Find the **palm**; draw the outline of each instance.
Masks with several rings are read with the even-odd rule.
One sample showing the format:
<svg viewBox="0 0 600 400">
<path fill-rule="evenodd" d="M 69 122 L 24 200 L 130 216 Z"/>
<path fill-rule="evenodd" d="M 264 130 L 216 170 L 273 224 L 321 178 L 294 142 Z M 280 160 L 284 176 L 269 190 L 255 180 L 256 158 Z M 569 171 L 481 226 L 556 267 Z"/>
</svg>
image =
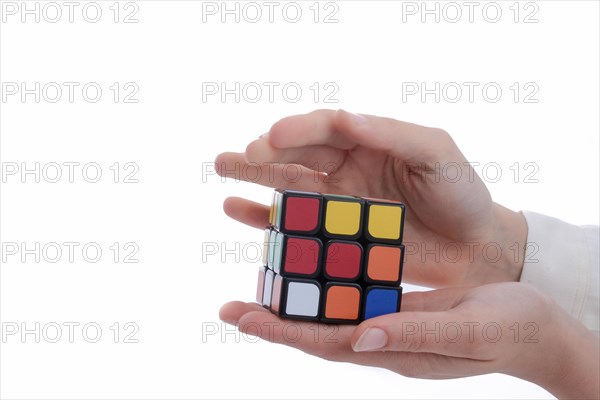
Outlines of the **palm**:
<svg viewBox="0 0 600 400">
<path fill-rule="evenodd" d="M 425 378 L 454 378 L 507 370 L 517 356 L 532 360 L 540 356 L 539 347 L 555 336 L 548 331 L 554 322 L 551 311 L 555 304 L 530 286 L 517 283 L 500 283 L 471 288 L 450 288 L 421 292 L 404 293 L 402 297 L 402 312 L 385 315 L 364 321 L 359 326 L 345 325 L 334 326 L 281 319 L 256 303 L 231 302 L 223 306 L 220 312 L 221 319 L 239 324 L 240 331 L 257 332 L 256 326 L 272 326 L 273 330 L 258 330 L 259 335 L 266 340 L 291 346 L 313 355 L 334 361 L 341 361 L 385 368 L 403 375 Z M 370 327 L 378 327 L 386 330 L 390 338 L 384 351 L 354 351 L 352 343 L 356 344 L 358 337 Z M 301 331 L 300 340 L 289 341 L 284 331 L 289 324 L 293 324 Z M 424 333 L 408 334 L 407 326 L 417 325 Z M 439 327 L 459 327 L 460 336 L 455 335 Z M 492 340 L 497 331 L 501 334 Z M 485 328 L 493 325 L 495 330 Z"/>
<path fill-rule="evenodd" d="M 407 213 L 405 223 L 405 240 L 407 247 L 407 263 L 409 267 L 405 269 L 405 280 L 414 283 L 426 283 L 433 286 L 443 286 L 462 283 L 464 272 L 474 260 L 474 251 L 480 249 L 490 233 L 486 230 L 486 226 L 490 226 L 493 205 L 489 193 L 479 178 L 452 183 L 444 182 L 435 183 L 435 170 L 430 177 L 423 176 L 426 172 L 418 169 L 418 164 L 405 163 L 382 152 L 358 146 L 346 151 L 337 168 L 328 170 L 328 175 L 322 179 L 323 185 L 323 192 L 399 200 L 407 205 Z M 431 282 L 431 276 L 438 276 L 437 282 Z M 295 188 L 293 184 L 285 188 Z"/>
</svg>

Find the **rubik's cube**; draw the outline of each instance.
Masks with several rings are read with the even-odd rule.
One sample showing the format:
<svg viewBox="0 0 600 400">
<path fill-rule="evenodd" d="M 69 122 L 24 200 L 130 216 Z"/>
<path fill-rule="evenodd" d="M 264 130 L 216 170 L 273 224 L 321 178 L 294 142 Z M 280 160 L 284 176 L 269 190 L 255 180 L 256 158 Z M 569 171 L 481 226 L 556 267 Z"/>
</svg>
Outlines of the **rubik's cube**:
<svg viewBox="0 0 600 400">
<path fill-rule="evenodd" d="M 358 323 L 365 319 L 399 311 L 402 292 L 401 281 L 404 253 L 402 242 L 405 209 L 403 203 L 386 200 L 285 190 L 275 190 L 270 212 L 270 225 L 265 232 L 263 256 L 263 266 L 259 270 L 257 293 L 257 302 L 284 318 L 317 321 L 329 323 Z"/>
</svg>

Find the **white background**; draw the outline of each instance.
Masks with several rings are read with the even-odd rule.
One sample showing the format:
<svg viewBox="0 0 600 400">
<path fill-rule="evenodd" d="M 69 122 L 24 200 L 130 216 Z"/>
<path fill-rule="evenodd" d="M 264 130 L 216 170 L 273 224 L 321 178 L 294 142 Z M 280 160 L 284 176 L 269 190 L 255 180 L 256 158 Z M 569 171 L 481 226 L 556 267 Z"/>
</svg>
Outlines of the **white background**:
<svg viewBox="0 0 600 400">
<path fill-rule="evenodd" d="M 551 396 L 535 385 L 507 376 L 493 375 L 448 381 L 427 381 L 405 378 L 383 370 L 327 362 L 290 349 L 238 335 L 218 322 L 218 308 L 229 299 L 254 300 L 257 262 L 245 259 L 242 250 L 262 241 L 262 233 L 227 219 L 220 207 L 225 196 L 237 195 L 268 203 L 271 189 L 233 181 L 224 182 L 212 173 L 211 163 L 222 150 L 241 151 L 281 117 L 322 108 L 338 108 L 396 118 L 448 130 L 471 162 L 499 166 L 502 176 L 496 182 L 495 169 L 487 169 L 484 178 L 495 200 L 514 210 L 529 209 L 552 215 L 574 223 L 598 223 L 599 6 L 596 1 L 497 2 L 502 14 L 495 24 L 495 7 L 479 2 L 470 23 L 467 6 L 457 2 L 463 18 L 452 24 L 456 9 L 439 2 L 440 18 L 403 13 L 422 3 L 347 1 L 320 4 L 317 24 L 311 2 L 298 2 L 303 14 L 296 24 L 284 20 L 281 1 L 269 22 L 268 9 L 261 1 L 262 19 L 253 24 L 254 13 L 226 16 L 202 14 L 213 5 L 197 1 L 139 1 L 116 4 L 120 12 L 115 24 L 114 1 L 98 1 L 103 16 L 94 24 L 83 19 L 81 1 L 69 23 L 68 8 L 58 1 L 63 14 L 56 24 L 30 14 L 21 22 L 22 3 L 14 16 L 4 0 L 0 37 L 0 79 L 3 85 L 0 122 L 3 177 L 1 196 L 1 242 L 31 248 L 51 243 L 78 242 L 73 263 L 65 252 L 58 262 L 3 252 L 0 293 L 2 329 L 46 327 L 46 335 L 4 335 L 1 345 L 0 395 L 4 398 L 202 398 L 206 397 L 461 398 L 535 398 Z M 278 82 L 273 103 L 269 100 L 266 85 L 260 100 L 252 104 L 253 91 L 236 101 L 234 95 L 202 97 L 206 82 L 221 84 Z M 462 99 L 452 104 L 453 91 L 435 101 L 434 95 L 402 97 L 411 82 L 419 84 L 478 82 L 473 103 L 464 85 Z M 61 100 L 51 104 L 55 92 L 42 93 L 38 104 L 33 96 L 6 95 L 11 82 L 33 88 L 36 82 L 79 82 L 72 104 L 65 85 Z M 55 184 L 31 175 L 5 175 L 13 165 L 30 167 L 78 162 L 72 184 L 63 165 L 63 178 Z M 97 183 L 87 183 L 80 167 L 92 161 L 99 164 L 103 175 Z M 86 262 L 80 250 L 85 243 L 97 243 L 104 253 L 97 263 Z M 81 87 L 95 81 L 104 91 L 95 104 L 82 98 Z M 87 323 L 99 324 L 103 334 L 97 343 L 88 343 L 80 330 Z M 302 95 L 297 103 L 283 97 L 281 88 L 289 82 L 301 86 Z M 502 87 L 502 96 L 494 103 L 484 98 L 480 88 L 489 83 Z M 124 103 L 127 82 L 137 85 L 136 103 Z M 123 183 L 129 161 L 139 167 L 133 183 Z M 325 84 L 337 89 L 331 103 L 325 102 Z M 67 322 L 79 323 L 71 344 L 68 337 Z M 136 263 L 124 263 L 124 257 L 137 246 Z M 55 335 L 53 322 L 63 327 L 59 342 L 49 343 Z M 121 89 L 116 104 L 110 87 L 117 81 Z M 526 84 L 539 90 L 525 103 Z M 135 325 L 139 329 L 132 338 L 139 343 L 123 343 Z M 137 23 L 124 23 L 123 18 L 134 10 Z M 111 247 L 116 241 L 120 249 L 116 263 Z M 110 166 L 119 162 L 118 184 Z M 521 89 L 517 99 L 511 87 L 516 81 Z M 332 11 L 333 24 L 322 21 Z M 237 248 L 237 254 L 226 254 L 221 250 Z M 317 81 L 319 96 L 309 88 Z M 114 323 L 120 323 L 116 344 Z M 46 8 L 50 20 L 56 11 Z"/>
</svg>

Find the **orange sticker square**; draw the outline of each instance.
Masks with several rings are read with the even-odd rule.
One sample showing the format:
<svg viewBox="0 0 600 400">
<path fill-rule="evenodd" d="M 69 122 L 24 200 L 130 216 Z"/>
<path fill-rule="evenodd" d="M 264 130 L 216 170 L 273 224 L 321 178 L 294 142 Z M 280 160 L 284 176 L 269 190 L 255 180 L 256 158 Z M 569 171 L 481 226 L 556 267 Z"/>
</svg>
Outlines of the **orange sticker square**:
<svg viewBox="0 0 600 400">
<path fill-rule="evenodd" d="M 368 253 L 367 278 L 378 281 L 384 281 L 395 282 L 400 279 L 400 273 L 402 252 L 400 247 L 386 246 L 381 246 L 377 245 L 370 248 Z"/>
<path fill-rule="evenodd" d="M 351 320 L 355 320 L 359 318 L 359 308 L 361 300 L 361 292 L 357 287 L 351 286 L 333 285 L 328 288 L 326 293 L 325 318 L 334 319 Z"/>
</svg>

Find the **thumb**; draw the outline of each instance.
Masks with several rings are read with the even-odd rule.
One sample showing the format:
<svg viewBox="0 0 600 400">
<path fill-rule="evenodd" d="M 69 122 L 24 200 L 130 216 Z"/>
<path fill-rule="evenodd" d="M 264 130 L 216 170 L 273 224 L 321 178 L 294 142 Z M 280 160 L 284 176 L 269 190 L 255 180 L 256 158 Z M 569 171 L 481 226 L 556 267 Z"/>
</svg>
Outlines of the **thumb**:
<svg viewBox="0 0 600 400">
<path fill-rule="evenodd" d="M 392 351 L 418 353 L 431 353 L 448 356 L 458 357 L 479 358 L 474 349 L 479 347 L 480 334 L 476 334 L 479 323 L 466 319 L 466 315 L 453 310 L 434 312 L 402 312 L 390 314 L 367 320 L 359 325 L 353 334 L 351 344 L 355 352 L 372 351 Z"/>
</svg>

